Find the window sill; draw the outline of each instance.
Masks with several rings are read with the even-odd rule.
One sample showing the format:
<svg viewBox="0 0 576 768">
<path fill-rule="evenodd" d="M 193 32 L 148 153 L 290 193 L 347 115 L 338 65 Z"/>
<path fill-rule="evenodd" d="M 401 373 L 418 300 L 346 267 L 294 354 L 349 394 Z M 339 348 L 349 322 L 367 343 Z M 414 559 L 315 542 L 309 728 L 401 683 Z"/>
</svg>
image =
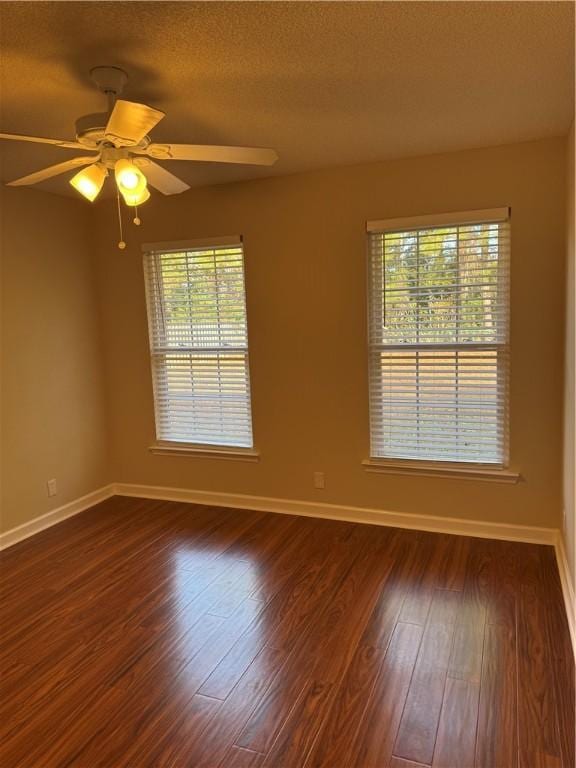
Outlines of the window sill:
<svg viewBox="0 0 576 768">
<path fill-rule="evenodd" d="M 153 454 L 183 456 L 194 458 L 204 458 L 226 460 L 249 462 L 258 462 L 260 458 L 260 454 L 257 450 L 249 448 L 213 447 L 193 444 L 161 442 L 150 446 L 148 450 Z"/>
<path fill-rule="evenodd" d="M 520 474 L 511 470 L 483 465 L 463 466 L 456 466 L 452 464 L 444 464 L 440 462 L 408 461 L 397 461 L 371 458 L 362 461 L 363 468 L 369 472 L 413 476 L 452 478 L 510 484 L 516 484 L 521 478 Z"/>
</svg>

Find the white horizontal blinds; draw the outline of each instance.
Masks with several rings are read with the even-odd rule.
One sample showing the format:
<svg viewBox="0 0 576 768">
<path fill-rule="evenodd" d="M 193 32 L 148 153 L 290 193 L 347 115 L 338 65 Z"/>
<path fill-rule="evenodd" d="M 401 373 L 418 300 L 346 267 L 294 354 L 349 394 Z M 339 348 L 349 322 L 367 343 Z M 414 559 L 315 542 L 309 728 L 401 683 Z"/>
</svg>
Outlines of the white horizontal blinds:
<svg viewBox="0 0 576 768">
<path fill-rule="evenodd" d="M 157 436 L 159 440 L 238 447 L 253 447 L 252 432 L 246 310 L 242 243 L 238 242 L 221 245 L 197 245 L 175 250 L 150 250 L 145 255 L 145 267 L 151 352 L 155 398 Z"/>
<path fill-rule="evenodd" d="M 507 457 L 508 410 L 509 223 L 506 219 L 449 225 L 369 231 L 371 455 L 375 457 L 495 464 L 505 464 Z"/>
</svg>

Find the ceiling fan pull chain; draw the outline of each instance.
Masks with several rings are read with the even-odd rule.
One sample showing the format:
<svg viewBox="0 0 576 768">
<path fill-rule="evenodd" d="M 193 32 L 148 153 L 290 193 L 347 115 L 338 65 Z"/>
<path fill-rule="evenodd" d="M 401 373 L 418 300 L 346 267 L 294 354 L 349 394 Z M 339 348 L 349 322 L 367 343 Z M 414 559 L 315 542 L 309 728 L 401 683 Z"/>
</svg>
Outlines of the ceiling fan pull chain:
<svg viewBox="0 0 576 768">
<path fill-rule="evenodd" d="M 141 220 L 138 215 L 138 208 L 139 207 L 135 206 L 135 216 L 133 220 L 133 222 L 136 226 L 140 226 L 141 224 Z"/>
<path fill-rule="evenodd" d="M 123 239 L 122 220 L 121 211 L 120 194 L 117 188 L 117 203 L 118 217 L 119 225 L 120 239 L 118 243 L 118 248 L 122 250 L 126 248 L 126 243 Z"/>
</svg>

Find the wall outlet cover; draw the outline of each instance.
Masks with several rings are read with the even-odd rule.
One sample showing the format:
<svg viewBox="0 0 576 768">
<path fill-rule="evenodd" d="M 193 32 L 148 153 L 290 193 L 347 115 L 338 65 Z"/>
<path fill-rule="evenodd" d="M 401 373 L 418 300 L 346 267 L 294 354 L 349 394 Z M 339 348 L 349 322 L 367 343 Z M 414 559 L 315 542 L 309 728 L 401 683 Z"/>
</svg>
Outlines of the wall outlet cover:
<svg viewBox="0 0 576 768">
<path fill-rule="evenodd" d="M 314 487 L 317 489 L 325 489 L 325 476 L 323 472 L 314 472 L 313 478 L 314 480 Z"/>
</svg>

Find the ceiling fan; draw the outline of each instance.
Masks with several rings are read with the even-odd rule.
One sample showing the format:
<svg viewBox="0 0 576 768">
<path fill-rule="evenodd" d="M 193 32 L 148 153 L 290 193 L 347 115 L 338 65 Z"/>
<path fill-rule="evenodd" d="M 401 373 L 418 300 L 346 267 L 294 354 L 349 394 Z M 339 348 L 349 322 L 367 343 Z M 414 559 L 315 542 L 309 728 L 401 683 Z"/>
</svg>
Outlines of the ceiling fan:
<svg viewBox="0 0 576 768">
<path fill-rule="evenodd" d="M 4 133 L 0 133 L 0 139 L 49 144 L 66 149 L 81 149 L 92 154 L 76 157 L 9 182 L 8 186 L 32 185 L 58 175 L 81 168 L 70 180 L 70 184 L 91 203 L 98 196 L 109 173 L 113 170 L 117 187 L 127 205 L 135 207 L 149 200 L 148 184 L 165 195 L 177 194 L 189 189 L 189 185 L 155 161 L 177 160 L 257 165 L 273 165 L 279 157 L 273 149 L 191 144 L 169 144 L 153 142 L 147 134 L 164 118 L 166 113 L 143 104 L 118 99 L 128 79 L 127 73 L 116 67 L 100 66 L 92 69 L 90 75 L 95 84 L 108 97 L 108 112 L 83 116 L 76 121 L 76 140 L 71 141 Z"/>
</svg>

